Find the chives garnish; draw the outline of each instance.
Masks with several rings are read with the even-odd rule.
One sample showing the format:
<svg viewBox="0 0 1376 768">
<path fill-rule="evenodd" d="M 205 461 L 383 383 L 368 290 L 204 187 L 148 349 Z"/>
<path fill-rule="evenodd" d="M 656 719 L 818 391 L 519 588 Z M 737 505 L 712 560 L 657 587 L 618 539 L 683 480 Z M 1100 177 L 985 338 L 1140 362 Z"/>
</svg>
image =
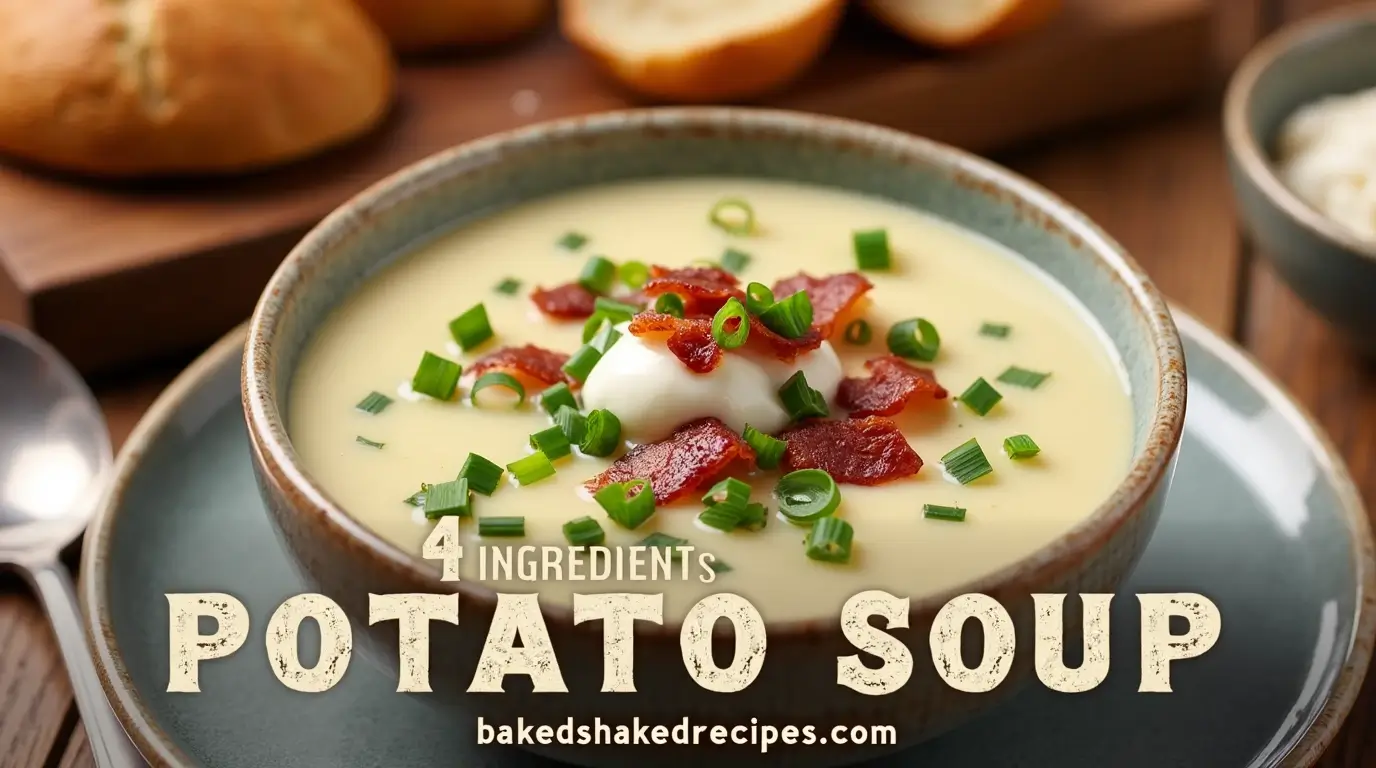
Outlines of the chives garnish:
<svg viewBox="0 0 1376 768">
<path fill-rule="evenodd" d="M 375 391 L 371 392 L 355 406 L 357 410 L 373 415 L 379 414 L 384 410 L 393 402 L 392 398 Z"/>
<path fill-rule="evenodd" d="M 957 507 L 928 504 L 924 504 L 923 509 L 924 517 L 928 519 L 933 519 L 957 522 L 964 522 L 966 514 L 966 509 Z"/>
<path fill-rule="evenodd" d="M 995 338 L 1006 338 L 1011 331 L 1011 325 L 985 322 L 981 326 L 978 335 Z"/>
<path fill-rule="evenodd" d="M 942 458 L 942 463 L 946 471 L 963 486 L 992 472 L 993 470 L 976 438 L 972 438 L 946 454 Z"/>
<path fill-rule="evenodd" d="M 648 266 L 638 261 L 630 261 L 621 265 L 618 271 L 621 281 L 628 287 L 632 289 L 639 289 L 648 281 L 650 274 Z"/>
<path fill-rule="evenodd" d="M 547 457 L 550 461 L 571 455 L 571 448 L 569 440 L 560 427 L 556 425 L 532 434 L 529 437 L 530 446 Z"/>
<path fill-rule="evenodd" d="M 600 457 L 610 456 L 621 444 L 621 425 L 619 419 L 612 413 L 604 409 L 597 409 L 588 414 L 586 420 L 586 432 L 579 444 L 580 449 L 585 455 Z"/>
<path fill-rule="evenodd" d="M 825 417 L 829 415 L 829 410 L 825 397 L 819 392 L 808 385 L 804 372 L 800 370 L 791 376 L 779 390 L 780 399 L 793 422 L 812 417 Z"/>
<path fill-rule="evenodd" d="M 812 528 L 805 541 L 807 558 L 819 561 L 837 563 L 845 563 L 850 560 L 854 529 L 847 521 L 833 517 L 821 518 Z"/>
<path fill-rule="evenodd" d="M 522 283 L 514 278 L 505 278 L 494 287 L 494 291 L 498 293 L 510 296 L 516 295 L 520 290 Z"/>
<path fill-rule="evenodd" d="M 813 309 L 811 301 L 806 291 L 800 291 L 776 302 L 762 311 L 759 317 L 767 328 L 787 338 L 799 338 L 810 330 L 813 317 Z"/>
<path fill-rule="evenodd" d="M 1025 434 L 1007 437 L 1003 444 L 1004 449 L 1010 459 L 1021 460 L 1033 457 L 1040 453 L 1040 448 L 1031 437 Z"/>
<path fill-rule="evenodd" d="M 656 300 L 654 307 L 655 311 L 662 314 L 667 314 L 675 317 L 682 318 L 685 312 L 685 308 L 683 300 L 680 296 L 674 293 L 666 293 L 659 296 Z"/>
<path fill-rule="evenodd" d="M 375 449 L 382 449 L 386 443 L 376 442 L 362 436 L 356 436 L 356 442 Z"/>
<path fill-rule="evenodd" d="M 999 381 L 1024 388 L 1036 389 L 1052 374 L 1033 371 L 1013 366 L 1004 371 L 998 378 Z"/>
<path fill-rule="evenodd" d="M 862 270 L 885 270 L 891 267 L 891 253 L 888 238 L 887 230 L 883 229 L 853 231 L 853 247 L 858 267 Z"/>
<path fill-rule="evenodd" d="M 698 520 L 708 526 L 724 532 L 729 532 L 737 528 L 741 522 L 743 510 L 723 505 L 718 505 L 705 508 L 698 516 Z"/>
<path fill-rule="evenodd" d="M 562 367 L 563 372 L 580 382 L 585 382 L 595 365 L 600 361 L 602 353 L 589 344 L 585 344 L 576 351 Z"/>
<path fill-rule="evenodd" d="M 738 348 L 744 344 L 749 337 L 750 325 L 748 315 L 745 307 L 737 298 L 732 297 L 717 311 L 712 322 L 712 337 L 719 347 L 726 350 Z"/>
<path fill-rule="evenodd" d="M 716 226 L 729 234 L 741 236 L 752 234 L 755 226 L 755 216 L 752 206 L 744 200 L 739 198 L 723 198 L 712 207 L 709 213 L 709 221 Z"/>
<path fill-rule="evenodd" d="M 520 486 L 527 486 L 555 475 L 556 471 L 549 458 L 543 452 L 537 451 L 531 454 L 506 465 L 506 469 L 511 472 Z"/>
<path fill-rule="evenodd" d="M 724 252 L 720 260 L 721 265 L 723 269 L 734 274 L 739 274 L 747 268 L 751 260 L 751 256 L 747 253 L 734 248 L 727 248 Z"/>
<path fill-rule="evenodd" d="M 610 519 L 622 527 L 633 531 L 651 517 L 655 511 L 655 504 L 652 487 L 648 480 L 637 479 L 622 483 L 613 483 L 600 490 L 594 495 L 594 499 L 606 512 Z"/>
<path fill-rule="evenodd" d="M 466 352 L 475 348 L 494 336 L 484 305 L 481 302 L 463 313 L 448 324 L 451 334 L 462 350 Z"/>
<path fill-rule="evenodd" d="M 888 347 L 892 353 L 900 357 L 930 362 L 935 359 L 939 350 L 941 341 L 938 331 L 930 322 L 922 318 L 914 318 L 896 323 L 890 328 L 886 339 Z"/>
<path fill-rule="evenodd" d="M 800 525 L 807 525 L 834 513 L 841 501 L 840 492 L 834 479 L 822 469 L 801 469 L 783 476 L 775 487 L 774 494 L 778 501 L 780 511 L 789 522 Z"/>
<path fill-rule="evenodd" d="M 427 494 L 424 506 L 424 514 L 429 519 L 436 519 L 446 516 L 470 517 L 472 513 L 470 485 L 468 479 L 461 478 L 454 481 L 433 485 Z"/>
<path fill-rule="evenodd" d="M 702 498 L 702 503 L 707 507 L 724 506 L 743 510 L 748 505 L 752 486 L 738 479 L 729 477 L 714 485 Z"/>
<path fill-rule="evenodd" d="M 602 544 L 605 540 L 605 532 L 600 523 L 587 515 L 567 522 L 562 527 L 563 533 L 569 544 L 573 546 L 590 546 Z"/>
<path fill-rule="evenodd" d="M 753 531 L 763 529 L 766 525 L 768 512 L 767 507 L 762 503 L 754 502 L 747 505 L 739 523 L 738 527 Z"/>
<path fill-rule="evenodd" d="M 512 516 L 508 517 L 478 517 L 478 529 L 480 537 L 523 537 L 525 533 L 525 518 L 520 516 Z"/>
<path fill-rule="evenodd" d="M 507 388 L 516 394 L 517 400 L 514 407 L 518 408 L 524 403 L 526 394 L 525 389 L 521 382 L 512 375 L 498 371 L 482 374 L 474 383 L 470 391 L 470 401 L 475 405 L 479 404 L 477 398 L 480 391 L 489 387 L 496 386 Z"/>
<path fill-rule="evenodd" d="M 428 494 L 430 490 L 433 486 L 425 483 L 421 483 L 420 489 L 409 497 L 403 500 L 403 503 L 415 507 L 424 507 Z"/>
<path fill-rule="evenodd" d="M 653 532 L 637 543 L 638 546 L 674 549 L 688 544 L 688 540 L 660 532 Z"/>
<path fill-rule="evenodd" d="M 596 294 L 605 294 L 610 291 L 616 279 L 616 267 L 614 263 L 602 256 L 592 256 L 585 264 L 579 276 L 579 283 L 588 290 Z"/>
<path fill-rule="evenodd" d="M 958 399 L 979 416 L 984 416 L 1002 399 L 1002 395 L 982 377 L 971 384 Z"/>
<path fill-rule="evenodd" d="M 777 467 L 782 459 L 787 447 L 787 442 L 759 431 L 747 423 L 742 433 L 743 438 L 756 454 L 756 464 L 762 469 L 772 469 Z"/>
<path fill-rule="evenodd" d="M 503 468 L 483 456 L 470 452 L 461 468 L 458 477 L 467 480 L 470 489 L 478 493 L 490 496 L 497 488 L 504 473 Z"/>
<path fill-rule="evenodd" d="M 591 347 L 603 355 L 621 338 L 622 334 L 618 331 L 608 322 L 604 322 L 598 331 L 587 343 Z"/>
<path fill-rule="evenodd" d="M 844 331 L 844 338 L 847 343 L 859 346 L 867 345 L 872 340 L 872 330 L 868 322 L 863 319 L 856 319 L 847 325 Z"/>
<path fill-rule="evenodd" d="M 746 291 L 746 308 L 750 314 L 758 316 L 775 303 L 773 292 L 769 287 L 757 282 L 748 283 Z"/>
<path fill-rule="evenodd" d="M 574 231 L 569 231 L 557 241 L 558 245 L 566 250 L 575 251 L 579 250 L 588 242 L 589 238 L 581 233 Z"/>
<path fill-rule="evenodd" d="M 595 299 L 594 307 L 596 311 L 602 312 L 604 316 L 616 323 L 629 320 L 640 311 L 639 307 L 612 299 L 604 296 L 600 296 Z"/>
<path fill-rule="evenodd" d="M 453 395 L 463 368 L 459 364 L 426 351 L 411 383 L 411 387 L 414 392 L 430 396 L 439 400 L 449 400 Z"/>
<path fill-rule="evenodd" d="M 587 430 L 587 418 L 575 408 L 563 404 L 554 415 L 554 421 L 571 445 L 579 445 L 583 440 Z"/>
<path fill-rule="evenodd" d="M 567 383 L 561 382 L 542 391 L 540 395 L 540 401 L 542 408 L 552 416 L 556 415 L 561 407 L 566 406 L 578 410 L 577 402 Z"/>
</svg>

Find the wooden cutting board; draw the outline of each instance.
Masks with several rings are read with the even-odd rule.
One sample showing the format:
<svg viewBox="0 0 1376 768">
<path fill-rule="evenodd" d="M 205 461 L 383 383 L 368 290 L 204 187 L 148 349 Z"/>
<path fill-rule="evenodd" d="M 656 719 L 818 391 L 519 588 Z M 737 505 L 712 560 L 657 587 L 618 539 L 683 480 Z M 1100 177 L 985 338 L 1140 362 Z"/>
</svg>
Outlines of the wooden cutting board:
<svg viewBox="0 0 1376 768">
<path fill-rule="evenodd" d="M 34 328 L 89 374 L 202 346 L 248 315 L 264 283 L 289 248 L 322 216 L 380 177 L 452 144 L 535 121 L 631 106 L 636 103 L 600 77 L 552 30 L 528 44 L 480 56 L 458 56 L 411 61 L 403 68 L 398 106 L 388 123 L 370 137 L 350 147 L 282 169 L 245 178 L 129 184 L 94 184 L 16 166 L 0 166 L 0 317 Z M 1211 0 L 1069 0 L 1066 12 L 1045 30 L 1009 44 L 955 56 L 925 52 L 852 12 L 832 49 L 802 82 L 764 103 L 770 106 L 838 115 L 897 127 L 984 153 L 1059 130 L 1188 97 L 1207 80 L 1213 32 Z"/>
</svg>

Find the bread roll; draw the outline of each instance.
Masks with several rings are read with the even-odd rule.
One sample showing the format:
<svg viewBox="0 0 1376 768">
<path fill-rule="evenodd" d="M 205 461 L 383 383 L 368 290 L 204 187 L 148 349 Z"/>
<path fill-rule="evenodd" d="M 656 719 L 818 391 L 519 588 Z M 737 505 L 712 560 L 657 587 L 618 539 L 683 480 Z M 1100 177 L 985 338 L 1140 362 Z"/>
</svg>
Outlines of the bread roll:
<svg viewBox="0 0 1376 768">
<path fill-rule="evenodd" d="M 889 27 L 919 43 L 945 49 L 967 48 L 1007 39 L 1027 32 L 1046 24 L 1061 8 L 1064 0 L 866 0 L 865 8 Z"/>
<path fill-rule="evenodd" d="M 548 16 L 553 4 L 552 0 L 356 0 L 378 24 L 398 51 L 411 52 L 453 45 L 479 45 L 505 42 L 525 34 L 540 26 Z"/>
<path fill-rule="evenodd" d="M 386 41 L 373 23 L 349 0 L 0 0 L 0 152 L 69 171 L 102 176 L 131 176 L 236 172 L 251 170 L 301 157 L 364 133 L 385 115 L 394 86 L 394 65 Z"/>
</svg>

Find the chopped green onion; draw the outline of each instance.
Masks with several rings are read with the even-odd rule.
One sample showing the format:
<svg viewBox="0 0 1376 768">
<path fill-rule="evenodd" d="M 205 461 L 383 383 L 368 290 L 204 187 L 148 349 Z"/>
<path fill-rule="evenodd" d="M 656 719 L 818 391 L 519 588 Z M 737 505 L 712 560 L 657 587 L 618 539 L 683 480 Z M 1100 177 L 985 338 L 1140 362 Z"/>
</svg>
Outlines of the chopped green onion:
<svg viewBox="0 0 1376 768">
<path fill-rule="evenodd" d="M 393 401 L 391 398 L 378 392 L 372 391 L 356 405 L 356 409 L 372 415 L 379 414 L 389 406 Z"/>
<path fill-rule="evenodd" d="M 505 278 L 494 287 L 495 292 L 510 296 L 516 295 L 520 290 L 522 283 L 514 278 Z"/>
<path fill-rule="evenodd" d="M 891 352 L 900 357 L 930 362 L 936 358 L 941 342 L 940 336 L 936 328 L 927 319 L 916 318 L 898 322 L 891 327 L 887 335 L 887 345 Z"/>
<path fill-rule="evenodd" d="M 794 339 L 801 337 L 810 330 L 813 317 L 813 307 L 807 291 L 800 291 L 776 302 L 761 312 L 759 317 L 765 326 L 784 337 Z"/>
<path fill-rule="evenodd" d="M 403 500 L 403 503 L 415 507 L 424 507 L 428 494 L 430 490 L 433 486 L 431 484 L 421 483 L 420 490 Z"/>
<path fill-rule="evenodd" d="M 657 298 L 653 309 L 658 313 L 665 314 L 680 318 L 684 317 L 685 307 L 682 297 L 674 293 L 666 293 L 661 295 Z"/>
<path fill-rule="evenodd" d="M 813 526 L 806 539 L 806 555 L 811 559 L 824 562 L 845 563 L 850 560 L 854 529 L 847 521 L 833 517 L 827 517 L 820 520 Z"/>
<path fill-rule="evenodd" d="M 570 231 L 561 237 L 557 242 L 559 246 L 567 250 L 576 251 L 580 249 L 588 242 L 589 238 L 581 233 L 574 231 Z"/>
<path fill-rule="evenodd" d="M 751 260 L 751 256 L 744 252 L 734 248 L 727 248 L 722 255 L 720 262 L 723 269 L 734 274 L 739 274 L 747 268 Z"/>
<path fill-rule="evenodd" d="M 702 498 L 702 503 L 708 507 L 722 506 L 743 510 L 748 505 L 752 486 L 738 479 L 729 477 L 714 485 Z"/>
<path fill-rule="evenodd" d="M 986 475 L 990 474 L 993 470 L 976 438 L 972 438 L 946 454 L 942 458 L 942 463 L 946 471 L 963 486 Z"/>
<path fill-rule="evenodd" d="M 639 289 L 647 282 L 650 276 L 650 271 L 647 265 L 638 261 L 630 261 L 621 265 L 619 269 L 619 277 L 625 285 L 632 289 Z"/>
<path fill-rule="evenodd" d="M 472 513 L 470 485 L 468 479 L 460 478 L 454 481 L 434 485 L 427 494 L 424 506 L 424 514 L 429 520 L 447 516 L 471 517 Z"/>
<path fill-rule="evenodd" d="M 734 349 L 743 345 L 748 338 L 750 330 L 750 321 L 745 307 L 737 298 L 732 297 L 717 311 L 712 322 L 712 336 L 717 345 L 725 350 Z"/>
<path fill-rule="evenodd" d="M 461 468 L 458 477 L 467 480 L 469 487 L 475 492 L 489 496 L 494 492 L 500 483 L 504 472 L 502 467 L 480 455 L 470 452 Z"/>
<path fill-rule="evenodd" d="M 411 383 L 411 387 L 414 392 L 432 397 L 439 400 L 448 400 L 452 397 L 462 372 L 462 367 L 458 364 L 427 351 L 425 352 Z"/>
<path fill-rule="evenodd" d="M 834 513 L 841 501 L 840 492 L 834 479 L 822 469 L 801 469 L 783 476 L 775 487 L 774 494 L 778 500 L 780 512 L 793 524 L 807 525 Z"/>
<path fill-rule="evenodd" d="M 376 442 L 362 436 L 356 436 L 356 442 L 375 449 L 382 449 L 386 443 Z"/>
<path fill-rule="evenodd" d="M 885 270 L 891 267 L 891 254 L 887 230 L 883 229 L 857 231 L 853 232 L 853 247 L 858 267 L 862 270 Z"/>
<path fill-rule="evenodd" d="M 742 522 L 744 510 L 722 505 L 706 507 L 699 515 L 698 520 L 703 524 L 724 532 L 734 531 Z"/>
<path fill-rule="evenodd" d="M 766 527 L 768 512 L 767 508 L 763 503 L 753 502 L 746 506 L 745 510 L 741 517 L 738 527 L 754 531 L 760 530 Z"/>
<path fill-rule="evenodd" d="M 1011 333 L 1011 325 L 985 322 L 980 326 L 979 335 L 987 337 L 998 338 L 1005 338 Z"/>
<path fill-rule="evenodd" d="M 480 537 L 523 537 L 525 533 L 525 518 L 520 516 L 512 516 L 510 517 L 480 517 L 477 523 Z"/>
<path fill-rule="evenodd" d="M 1025 434 L 1007 437 L 1003 444 L 1004 449 L 1010 459 L 1017 460 L 1032 458 L 1040 453 L 1040 448 L 1031 437 Z"/>
<path fill-rule="evenodd" d="M 554 415 L 554 421 L 571 445 L 579 445 L 583 440 L 587 430 L 587 418 L 575 408 L 563 404 Z"/>
<path fill-rule="evenodd" d="M 605 532 L 600 523 L 587 515 L 567 522 L 562 526 L 563 533 L 570 546 L 590 546 L 602 544 L 605 540 Z"/>
<path fill-rule="evenodd" d="M 604 322 L 598 331 L 587 343 L 591 347 L 603 355 L 621 338 L 622 334 L 613 327 L 609 322 Z"/>
<path fill-rule="evenodd" d="M 756 464 L 762 469 L 772 469 L 777 467 L 782 459 L 787 447 L 787 442 L 759 431 L 747 423 L 741 436 L 756 454 Z"/>
<path fill-rule="evenodd" d="M 764 312 L 775 303 L 773 292 L 769 287 L 757 282 L 748 283 L 746 291 L 746 309 L 751 314 L 757 316 Z"/>
<path fill-rule="evenodd" d="M 604 296 L 600 296 L 595 299 L 594 310 L 602 312 L 608 317 L 614 319 L 614 322 L 621 322 L 628 320 L 640 311 L 640 307 L 611 299 Z"/>
<path fill-rule="evenodd" d="M 520 486 L 527 486 L 555 475 L 556 470 L 549 458 L 543 452 L 537 451 L 531 454 L 506 465 L 506 469 L 511 472 Z"/>
<path fill-rule="evenodd" d="M 854 345 L 861 346 L 869 344 L 872 339 L 872 330 L 868 322 L 863 319 L 856 319 L 847 325 L 844 331 L 844 338 L 847 343 Z"/>
<path fill-rule="evenodd" d="M 638 546 L 672 549 L 689 544 L 688 540 L 660 532 L 653 532 L 637 543 Z"/>
<path fill-rule="evenodd" d="M 597 409 L 587 415 L 586 424 L 586 432 L 579 444 L 580 449 L 585 455 L 600 457 L 610 456 L 621 444 L 621 425 L 619 419 L 612 413 L 604 409 Z"/>
<path fill-rule="evenodd" d="M 652 488 L 648 480 L 638 479 L 626 482 L 610 484 L 594 494 L 594 499 L 606 512 L 610 519 L 622 527 L 633 531 L 651 517 L 655 511 L 655 502 Z"/>
<path fill-rule="evenodd" d="M 571 455 L 571 448 L 569 440 L 560 427 L 556 425 L 532 434 L 529 438 L 530 446 L 550 459 L 551 461 Z"/>
<path fill-rule="evenodd" d="M 602 256 L 593 256 L 585 264 L 579 276 L 579 283 L 588 290 L 596 294 L 605 294 L 609 292 L 616 280 L 616 267 L 614 263 Z"/>
<path fill-rule="evenodd" d="M 474 349 L 492 338 L 494 334 L 489 321 L 484 304 L 479 303 L 466 311 L 450 322 L 449 327 L 451 334 L 462 350 L 466 352 Z"/>
<path fill-rule="evenodd" d="M 1002 395 L 982 377 L 971 384 L 958 399 L 979 416 L 985 416 L 1002 399 Z"/>
<path fill-rule="evenodd" d="M 541 391 L 540 402 L 543 409 L 552 416 L 556 415 L 561 407 L 566 406 L 578 410 L 578 404 L 567 383 L 561 382 Z"/>
<path fill-rule="evenodd" d="M 576 351 L 563 366 L 562 370 L 567 374 L 580 382 L 585 382 L 588 376 L 602 357 L 602 353 L 589 344 L 585 344 Z"/>
<path fill-rule="evenodd" d="M 999 381 L 1023 388 L 1034 389 L 1038 388 L 1051 374 L 1038 372 L 1012 366 L 998 377 Z"/>
<path fill-rule="evenodd" d="M 966 514 L 966 509 L 957 507 L 928 504 L 924 504 L 923 509 L 924 517 L 928 519 L 933 519 L 957 522 L 964 522 Z"/>
<path fill-rule="evenodd" d="M 829 415 L 829 410 L 825 397 L 819 392 L 808 385 L 804 372 L 800 370 L 791 376 L 779 390 L 780 399 L 792 421 L 799 421 L 811 417 L 825 417 Z"/>
<path fill-rule="evenodd" d="M 723 198 L 712 207 L 709 213 L 709 221 L 716 226 L 729 234 L 741 236 L 752 234 L 755 226 L 755 214 L 750 204 L 741 198 Z"/>
<path fill-rule="evenodd" d="M 470 401 L 475 405 L 479 404 L 477 398 L 480 391 L 489 387 L 495 386 L 504 387 L 515 393 L 517 397 L 514 407 L 518 408 L 524 403 L 526 394 L 525 389 L 521 382 L 512 375 L 498 371 L 482 374 L 473 384 L 470 393 Z"/>
</svg>

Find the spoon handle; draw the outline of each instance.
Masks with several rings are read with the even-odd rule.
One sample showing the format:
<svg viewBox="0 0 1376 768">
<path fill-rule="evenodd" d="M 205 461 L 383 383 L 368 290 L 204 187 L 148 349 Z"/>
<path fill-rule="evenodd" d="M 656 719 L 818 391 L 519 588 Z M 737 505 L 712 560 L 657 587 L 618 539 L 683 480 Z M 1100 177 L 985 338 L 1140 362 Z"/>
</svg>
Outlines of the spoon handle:
<svg viewBox="0 0 1376 768">
<path fill-rule="evenodd" d="M 70 677 L 77 706 L 83 722 L 95 763 L 100 768 L 141 768 L 145 763 L 112 710 L 103 690 L 91 655 L 70 576 L 59 562 L 35 564 L 27 573 L 48 614 Z"/>
</svg>

